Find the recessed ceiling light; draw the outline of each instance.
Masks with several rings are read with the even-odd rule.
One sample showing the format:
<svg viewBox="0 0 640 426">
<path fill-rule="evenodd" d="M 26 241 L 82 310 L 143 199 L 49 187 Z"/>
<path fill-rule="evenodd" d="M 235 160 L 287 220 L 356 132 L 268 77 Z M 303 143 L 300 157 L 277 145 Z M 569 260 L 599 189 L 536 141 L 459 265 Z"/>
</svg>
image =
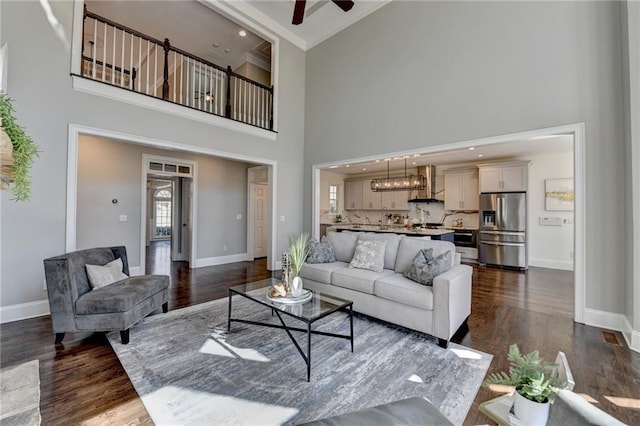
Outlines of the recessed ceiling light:
<svg viewBox="0 0 640 426">
<path fill-rule="evenodd" d="M 420 154 L 414 154 L 413 157 L 420 157 Z"/>
<path fill-rule="evenodd" d="M 362 168 L 362 171 L 366 171 L 368 169 L 366 168 Z"/>
<path fill-rule="evenodd" d="M 478 154 L 478 157 L 483 157 L 483 154 Z"/>
<path fill-rule="evenodd" d="M 391 161 L 391 159 L 389 158 L 385 158 L 384 161 Z"/>
<path fill-rule="evenodd" d="M 226 48 L 224 49 L 225 53 L 228 53 L 232 50 L 230 48 Z"/>
<path fill-rule="evenodd" d="M 215 48 L 218 48 L 220 46 L 219 43 L 215 42 L 213 44 L 212 42 L 212 46 Z"/>
<path fill-rule="evenodd" d="M 417 165 L 417 162 L 413 161 L 415 162 L 412 162 L 412 165 Z"/>
<path fill-rule="evenodd" d="M 246 37 L 247 33 L 245 30 L 240 30 L 238 34 L 242 37 Z"/>
<path fill-rule="evenodd" d="M 382 160 L 376 159 L 378 160 L 375 160 L 376 163 L 378 163 Z"/>
<path fill-rule="evenodd" d="M 470 147 L 467 149 L 472 150 L 476 149 L 474 148 L 476 147 Z"/>
<path fill-rule="evenodd" d="M 348 168 L 351 166 L 348 164 L 344 166 L 347 168 Z"/>
<path fill-rule="evenodd" d="M 332 165 L 334 166 L 329 166 L 330 169 L 334 169 L 340 167 L 336 165 Z"/>
</svg>

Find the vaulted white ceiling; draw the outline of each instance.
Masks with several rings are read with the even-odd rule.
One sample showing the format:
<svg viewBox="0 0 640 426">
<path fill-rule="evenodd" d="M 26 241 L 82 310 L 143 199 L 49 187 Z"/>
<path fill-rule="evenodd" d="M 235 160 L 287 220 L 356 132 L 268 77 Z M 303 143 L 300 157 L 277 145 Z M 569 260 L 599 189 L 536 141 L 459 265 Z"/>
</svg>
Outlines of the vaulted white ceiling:
<svg viewBox="0 0 640 426">
<path fill-rule="evenodd" d="M 354 7 L 346 13 L 329 0 L 307 0 L 304 19 L 301 25 L 293 25 L 292 20 L 295 0 L 238 0 L 225 2 L 230 7 L 237 10 L 250 17 L 277 34 L 293 43 L 304 50 L 310 49 L 338 32 L 363 18 L 392 0 L 354 0 Z"/>
</svg>

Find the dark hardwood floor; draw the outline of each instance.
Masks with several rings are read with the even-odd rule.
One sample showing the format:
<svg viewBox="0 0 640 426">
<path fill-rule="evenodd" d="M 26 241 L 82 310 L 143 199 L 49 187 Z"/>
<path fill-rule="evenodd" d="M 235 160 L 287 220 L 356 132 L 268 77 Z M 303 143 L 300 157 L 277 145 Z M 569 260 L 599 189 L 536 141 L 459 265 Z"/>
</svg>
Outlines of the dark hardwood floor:
<svg viewBox="0 0 640 426">
<path fill-rule="evenodd" d="M 575 391 L 593 399 L 598 406 L 627 424 L 640 424 L 640 354 L 630 351 L 620 333 L 615 333 L 622 346 L 605 342 L 601 334 L 603 330 L 572 323 L 573 297 L 572 273 L 531 267 L 526 273 L 474 266 L 473 303 L 468 332 L 455 336 L 453 341 L 495 355 L 489 372 L 502 370 L 508 367 L 505 357 L 509 344 L 516 342 L 525 351 L 539 350 L 542 356 L 552 362 L 559 350 L 565 351 L 576 382 Z M 42 425 L 73 424 L 153 424 L 103 333 L 67 335 L 63 344 L 56 349 L 49 316 L 0 325 L 0 366 L 5 367 L 36 358 L 40 360 Z M 169 273 L 172 279 L 169 307 L 175 309 L 225 297 L 230 286 L 270 277 L 265 259 L 189 270 L 185 262 L 168 263 L 168 243 L 155 243 L 147 258 L 148 273 Z M 464 423 L 470 425 L 493 423 L 478 411 L 478 404 L 499 395 L 489 390 L 481 388 Z"/>
</svg>

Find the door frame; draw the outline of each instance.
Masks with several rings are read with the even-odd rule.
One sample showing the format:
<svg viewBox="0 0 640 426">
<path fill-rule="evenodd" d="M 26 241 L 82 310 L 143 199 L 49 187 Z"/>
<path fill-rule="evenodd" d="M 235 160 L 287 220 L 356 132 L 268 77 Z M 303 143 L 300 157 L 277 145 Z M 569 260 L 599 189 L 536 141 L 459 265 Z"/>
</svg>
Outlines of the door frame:
<svg viewBox="0 0 640 426">
<path fill-rule="evenodd" d="M 65 252 L 71 252 L 76 250 L 77 234 L 77 208 L 78 148 L 80 135 L 87 135 L 107 138 L 126 143 L 141 145 L 163 150 L 197 154 L 267 166 L 270 186 L 270 244 L 267 256 L 267 268 L 271 270 L 277 270 L 280 262 L 273 255 L 276 251 L 274 235 L 276 230 L 277 224 L 275 220 L 277 213 L 275 209 L 277 205 L 277 161 L 270 159 L 223 151 L 196 145 L 191 145 L 105 129 L 70 123 L 68 129 L 66 213 L 65 230 Z M 140 266 L 130 266 L 130 274 L 135 275 L 143 275 L 146 254 L 143 250 L 140 254 Z M 192 247 L 196 243 L 197 234 L 193 233 Z M 135 264 L 131 258 L 129 264 Z M 193 263 L 190 267 L 196 267 Z M 196 253 L 192 253 L 193 258 Z"/>
<path fill-rule="evenodd" d="M 318 239 L 320 226 L 320 170 L 335 166 L 371 161 L 382 158 L 409 155 L 442 152 L 527 139 L 532 139 L 531 143 L 535 143 L 535 139 L 554 134 L 570 134 L 574 136 L 573 153 L 574 185 L 574 321 L 580 323 L 599 326 L 602 321 L 594 317 L 593 312 L 586 307 L 586 217 L 587 213 L 585 197 L 586 193 L 586 173 L 585 152 L 586 148 L 585 133 L 585 122 L 570 124 L 488 137 L 426 147 L 399 152 L 383 153 L 374 156 L 362 157 L 312 165 L 312 236 Z"/>
</svg>

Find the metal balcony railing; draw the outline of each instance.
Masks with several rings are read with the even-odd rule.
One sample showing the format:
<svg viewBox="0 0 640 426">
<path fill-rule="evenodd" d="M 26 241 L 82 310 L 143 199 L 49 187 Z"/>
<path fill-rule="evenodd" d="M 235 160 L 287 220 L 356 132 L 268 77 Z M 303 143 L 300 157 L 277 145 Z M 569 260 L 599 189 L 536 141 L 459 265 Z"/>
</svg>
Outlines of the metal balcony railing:
<svg viewBox="0 0 640 426">
<path fill-rule="evenodd" d="M 224 68 L 172 46 L 167 38 L 160 41 L 90 12 L 85 8 L 84 13 L 81 76 L 87 78 L 184 106 L 269 130 L 273 130 L 273 87 L 268 87 L 232 71 L 231 67 Z"/>
</svg>

